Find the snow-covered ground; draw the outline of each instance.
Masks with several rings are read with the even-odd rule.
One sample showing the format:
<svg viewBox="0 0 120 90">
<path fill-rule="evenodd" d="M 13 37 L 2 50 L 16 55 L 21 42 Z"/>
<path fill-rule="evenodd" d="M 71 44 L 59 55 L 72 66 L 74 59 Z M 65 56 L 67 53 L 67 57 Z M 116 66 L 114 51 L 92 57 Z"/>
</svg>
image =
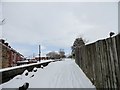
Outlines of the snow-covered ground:
<svg viewBox="0 0 120 90">
<path fill-rule="evenodd" d="M 11 70 L 24 67 L 33 65 L 40 64 L 47 62 L 56 61 L 51 59 L 49 60 L 41 60 L 39 63 L 39 61 L 36 63 L 27 64 L 18 66 L 11 67 L 0 69 L 0 72 Z"/>
<path fill-rule="evenodd" d="M 0 84 L 0 88 L 18 88 L 23 85 L 23 84 L 27 82 L 28 84 L 29 82 L 29 88 L 95 88 L 95 87 L 86 76 L 75 62 L 75 61 L 70 59 L 66 59 L 63 61 L 51 62 L 50 64 L 42 69 L 43 68 L 33 68 L 35 69 L 31 72 L 28 72 L 26 69 L 22 75 L 18 75 L 9 81 L 1 85 Z M 26 74 L 27 72 L 28 74 L 28 75 Z"/>
</svg>

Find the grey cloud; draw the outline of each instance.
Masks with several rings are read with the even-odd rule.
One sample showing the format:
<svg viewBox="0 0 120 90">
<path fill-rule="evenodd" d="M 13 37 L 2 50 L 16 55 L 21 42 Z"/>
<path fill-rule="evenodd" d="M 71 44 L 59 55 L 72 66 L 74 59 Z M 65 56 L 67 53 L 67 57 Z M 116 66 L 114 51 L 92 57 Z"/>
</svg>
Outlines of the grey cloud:
<svg viewBox="0 0 120 90">
<path fill-rule="evenodd" d="M 98 39 L 102 37 L 104 38 L 111 30 L 116 32 L 117 34 L 117 3 L 68 3 L 24 3 L 17 3 L 11 2 L 13 3 L 3 3 L 3 15 L 7 20 L 6 24 L 3 27 L 3 36 L 8 39 L 11 43 L 18 43 L 35 44 L 42 43 L 55 46 L 64 47 L 70 47 L 76 37 L 77 36 L 81 34 L 86 37 L 89 41 L 93 41 Z"/>
</svg>

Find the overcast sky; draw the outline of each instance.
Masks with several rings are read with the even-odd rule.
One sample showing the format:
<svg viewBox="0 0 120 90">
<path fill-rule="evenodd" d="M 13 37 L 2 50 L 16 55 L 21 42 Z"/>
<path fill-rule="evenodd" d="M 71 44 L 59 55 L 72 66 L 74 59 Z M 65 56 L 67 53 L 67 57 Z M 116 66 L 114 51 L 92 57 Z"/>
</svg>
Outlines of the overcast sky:
<svg viewBox="0 0 120 90">
<path fill-rule="evenodd" d="M 118 3 L 112 2 L 60 2 L 32 2 L 3 2 L 2 5 L 3 15 L 2 13 L 3 18 L 6 18 L 6 22 L 3 26 L 3 29 L 2 38 L 8 39 L 7 40 L 13 48 L 17 50 L 21 53 L 26 56 L 32 56 L 33 53 L 37 54 L 38 52 L 38 45 L 41 44 L 42 46 L 42 53 L 44 54 L 50 51 L 57 51 L 61 48 L 65 50 L 67 52 L 65 53 L 70 53 L 71 47 L 76 37 L 80 36 L 81 35 L 88 40 L 90 41 L 88 42 L 93 42 L 108 37 L 110 31 L 114 31 L 117 35 L 118 29 Z"/>
</svg>

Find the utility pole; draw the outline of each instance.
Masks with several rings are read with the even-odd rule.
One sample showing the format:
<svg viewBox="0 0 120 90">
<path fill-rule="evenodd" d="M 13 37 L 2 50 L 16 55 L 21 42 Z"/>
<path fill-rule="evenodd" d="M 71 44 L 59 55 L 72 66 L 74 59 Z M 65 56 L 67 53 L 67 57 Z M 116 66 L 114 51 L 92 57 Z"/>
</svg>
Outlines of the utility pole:
<svg viewBox="0 0 120 90">
<path fill-rule="evenodd" d="M 33 53 L 33 60 L 35 57 L 35 53 Z"/>
<path fill-rule="evenodd" d="M 41 46 L 39 44 L 39 60 L 40 62 L 41 52 Z"/>
</svg>

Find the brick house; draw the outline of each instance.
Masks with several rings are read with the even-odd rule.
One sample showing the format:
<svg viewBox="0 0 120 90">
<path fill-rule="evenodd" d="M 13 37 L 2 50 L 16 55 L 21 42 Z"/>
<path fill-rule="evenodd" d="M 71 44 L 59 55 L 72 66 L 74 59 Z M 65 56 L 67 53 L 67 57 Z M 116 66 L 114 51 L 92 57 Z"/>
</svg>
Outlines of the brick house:
<svg viewBox="0 0 120 90">
<path fill-rule="evenodd" d="M 8 43 L 4 42 L 6 41 L 2 39 L 0 39 L 0 68 L 5 68 L 15 66 L 17 61 L 23 60 L 23 55 L 18 52 L 9 46 Z"/>
</svg>

